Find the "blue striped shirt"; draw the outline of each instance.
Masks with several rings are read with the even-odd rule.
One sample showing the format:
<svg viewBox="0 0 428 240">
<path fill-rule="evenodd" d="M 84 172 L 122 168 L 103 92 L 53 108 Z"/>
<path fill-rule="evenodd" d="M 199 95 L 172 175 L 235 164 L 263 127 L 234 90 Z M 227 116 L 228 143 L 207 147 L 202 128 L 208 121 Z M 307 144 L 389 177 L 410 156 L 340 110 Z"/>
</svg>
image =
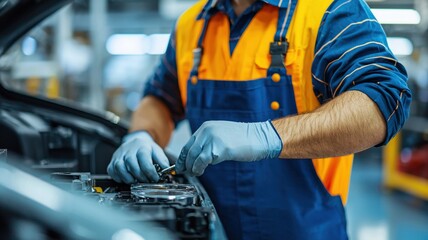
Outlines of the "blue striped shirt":
<svg viewBox="0 0 428 240">
<path fill-rule="evenodd" d="M 362 0 L 334 0 L 324 15 L 318 34 L 315 49 L 315 56 L 312 66 L 312 79 L 314 90 L 320 102 L 324 103 L 346 91 L 354 90 L 363 92 L 377 104 L 387 124 L 387 136 L 383 144 L 387 142 L 394 136 L 404 123 L 408 116 L 411 97 L 411 93 L 407 85 L 407 74 L 404 68 L 396 59 L 388 47 L 386 37 L 381 25 L 377 22 L 366 3 Z M 178 85 L 177 72 L 175 57 L 175 37 L 173 32 L 165 54 L 156 70 L 147 83 L 143 95 L 154 95 L 163 101 L 171 111 L 175 124 L 186 117 L 182 103 Z M 229 18 L 231 25 L 229 44 L 232 53 L 240 37 L 254 16 L 264 4 L 271 4 L 277 6 L 282 3 L 280 7 L 284 7 L 288 1 L 269 0 L 257 1 L 242 14 L 237 17 L 229 0 L 218 0 L 216 5 L 211 8 L 204 8 L 204 17 L 207 18 L 219 12 L 226 14 Z M 209 0 L 207 6 L 211 6 L 213 0 Z"/>
</svg>

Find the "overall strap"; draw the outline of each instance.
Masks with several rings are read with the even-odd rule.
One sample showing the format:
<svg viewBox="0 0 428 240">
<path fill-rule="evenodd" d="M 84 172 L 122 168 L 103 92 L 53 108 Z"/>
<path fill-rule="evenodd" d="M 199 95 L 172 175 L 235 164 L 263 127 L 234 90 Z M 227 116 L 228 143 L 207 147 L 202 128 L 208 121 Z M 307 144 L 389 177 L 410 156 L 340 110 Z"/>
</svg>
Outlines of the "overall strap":
<svg viewBox="0 0 428 240">
<path fill-rule="evenodd" d="M 270 68 L 285 68 L 284 60 L 288 49 L 288 42 L 286 36 L 297 4 L 297 0 L 288 0 L 289 2 L 287 8 L 280 8 L 279 13 L 277 26 L 277 30 L 274 37 L 274 41 L 270 45 L 270 52 L 272 59 L 271 63 Z M 198 40 L 197 47 L 193 51 L 193 65 L 191 73 L 191 76 L 198 76 L 198 71 L 203 53 L 203 41 L 205 37 L 208 27 L 209 20 L 205 18 L 203 27 L 200 35 Z"/>
<path fill-rule="evenodd" d="M 277 30 L 274 37 L 274 41 L 270 45 L 270 52 L 272 61 L 271 62 L 270 68 L 285 68 L 284 60 L 286 56 L 286 51 L 287 53 L 289 43 L 286 37 L 297 3 L 297 0 L 289 0 L 287 8 L 280 8 L 279 13 L 277 26 Z"/>
<path fill-rule="evenodd" d="M 200 35 L 198 41 L 197 46 L 198 47 L 193 50 L 193 66 L 191 72 L 191 76 L 198 76 L 198 71 L 200 64 L 203 52 L 203 41 L 205 37 L 208 27 L 209 20 L 205 18 L 204 23 L 204 24 Z"/>
</svg>

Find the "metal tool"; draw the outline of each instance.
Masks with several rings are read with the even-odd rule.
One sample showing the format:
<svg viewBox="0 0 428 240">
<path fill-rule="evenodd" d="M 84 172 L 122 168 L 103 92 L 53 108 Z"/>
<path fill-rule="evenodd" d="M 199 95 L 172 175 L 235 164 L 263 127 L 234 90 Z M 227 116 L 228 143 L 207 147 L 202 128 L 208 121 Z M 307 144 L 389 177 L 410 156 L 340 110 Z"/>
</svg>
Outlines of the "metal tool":
<svg viewBox="0 0 428 240">
<path fill-rule="evenodd" d="M 168 159 L 170 164 L 172 164 L 171 166 L 164 169 L 161 168 L 159 164 L 155 163 L 154 165 L 157 172 L 160 178 L 160 182 L 164 182 L 171 178 L 171 174 L 174 174 L 175 170 L 175 164 L 177 160 L 177 158 L 172 154 L 166 151 L 165 150 L 165 155 L 166 155 Z"/>
<path fill-rule="evenodd" d="M 169 174 L 173 172 L 174 170 L 175 172 L 175 166 L 177 165 L 173 164 L 175 165 L 171 165 L 171 166 L 166 168 L 159 171 L 158 172 L 159 176 L 161 177 L 165 175 L 165 174 Z"/>
<path fill-rule="evenodd" d="M 154 164 L 156 171 L 159 176 L 159 182 L 168 182 L 172 181 L 172 175 L 174 175 L 175 168 L 175 164 L 171 166 L 164 169 L 160 169 L 162 168 L 158 165 L 160 164 Z"/>
</svg>

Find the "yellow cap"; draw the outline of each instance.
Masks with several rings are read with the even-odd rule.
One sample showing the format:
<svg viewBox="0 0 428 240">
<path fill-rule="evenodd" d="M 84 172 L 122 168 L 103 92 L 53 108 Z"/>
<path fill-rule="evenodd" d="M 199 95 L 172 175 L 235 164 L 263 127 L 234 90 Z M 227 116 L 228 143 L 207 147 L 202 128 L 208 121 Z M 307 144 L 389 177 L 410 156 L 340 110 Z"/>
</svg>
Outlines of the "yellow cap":
<svg viewBox="0 0 428 240">
<path fill-rule="evenodd" d="M 93 189 L 94 189 L 96 193 L 103 193 L 103 189 L 100 187 L 93 187 Z"/>
</svg>

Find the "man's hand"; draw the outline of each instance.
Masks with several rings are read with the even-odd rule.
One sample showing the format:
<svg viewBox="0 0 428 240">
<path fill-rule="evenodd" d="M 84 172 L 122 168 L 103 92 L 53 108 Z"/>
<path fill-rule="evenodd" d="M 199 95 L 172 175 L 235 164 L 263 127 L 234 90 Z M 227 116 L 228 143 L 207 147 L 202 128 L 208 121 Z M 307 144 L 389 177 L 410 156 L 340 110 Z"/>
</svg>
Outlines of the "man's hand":
<svg viewBox="0 0 428 240">
<path fill-rule="evenodd" d="M 136 182 L 136 180 L 140 182 L 156 182 L 160 179 L 153 164 L 154 163 L 159 164 L 162 169 L 169 166 L 169 162 L 161 147 L 156 144 L 147 132 L 134 132 L 125 136 L 122 144 L 115 152 L 107 169 L 108 174 L 117 182 L 124 182 L 128 184 Z"/>
<path fill-rule="evenodd" d="M 231 160 L 247 162 L 255 161 L 265 159 L 278 157 L 282 149 L 282 141 L 270 122 L 271 121 L 252 123 L 243 123 L 224 121 L 208 121 L 203 124 L 193 135 L 183 148 L 176 164 L 176 170 L 180 173 L 187 173 L 198 176 L 202 175 L 206 167 L 210 164 L 217 164 L 226 160 Z"/>
</svg>

